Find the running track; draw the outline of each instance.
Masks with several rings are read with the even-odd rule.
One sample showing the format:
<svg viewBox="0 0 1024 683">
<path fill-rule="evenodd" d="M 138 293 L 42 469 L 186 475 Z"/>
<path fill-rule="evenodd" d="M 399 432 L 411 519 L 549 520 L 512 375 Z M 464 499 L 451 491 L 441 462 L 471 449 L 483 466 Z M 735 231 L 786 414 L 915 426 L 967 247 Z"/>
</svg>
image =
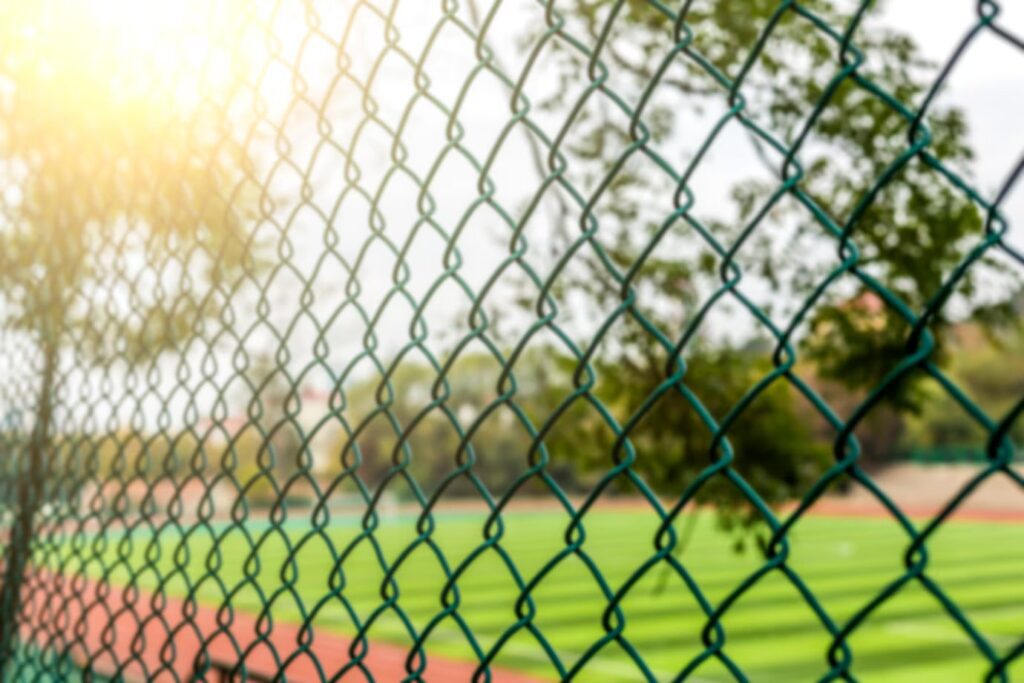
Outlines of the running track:
<svg viewBox="0 0 1024 683">
<path fill-rule="evenodd" d="M 22 613 L 26 618 L 21 629 L 22 640 L 70 654 L 78 666 L 89 662 L 94 672 L 103 676 L 119 675 L 126 681 L 155 681 L 228 680 L 211 668 L 203 677 L 193 678 L 200 650 L 211 659 L 232 667 L 243 659 L 247 670 L 259 680 L 271 680 L 280 670 L 288 682 L 338 681 L 348 683 L 373 680 L 384 683 L 408 680 L 406 662 L 408 651 L 402 646 L 371 642 L 359 664 L 352 664 L 352 639 L 331 633 L 307 633 L 295 624 L 276 623 L 269 630 L 251 615 L 236 611 L 232 618 L 214 609 L 81 578 L 71 582 L 61 575 L 39 572 L 28 578 L 23 589 Z M 471 681 L 477 664 L 431 657 L 417 681 L 444 682 Z M 538 680 L 519 673 L 491 667 L 491 680 L 497 683 L 534 683 Z M 29 669 L 22 674 L 30 677 L 38 672 Z"/>
</svg>

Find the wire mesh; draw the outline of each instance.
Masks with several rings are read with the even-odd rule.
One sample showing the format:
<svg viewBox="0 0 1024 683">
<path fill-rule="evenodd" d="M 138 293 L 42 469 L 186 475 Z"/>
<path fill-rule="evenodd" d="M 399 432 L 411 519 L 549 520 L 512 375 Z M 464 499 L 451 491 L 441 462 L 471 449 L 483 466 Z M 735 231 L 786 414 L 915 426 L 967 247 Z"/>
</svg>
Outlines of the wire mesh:
<svg viewBox="0 0 1024 683">
<path fill-rule="evenodd" d="M 1007 680 L 1024 642 L 994 642 L 929 571 L 929 544 L 969 495 L 994 478 L 1024 487 L 1010 436 L 1024 410 L 1024 396 L 999 415 L 980 406 L 944 371 L 934 331 L 969 274 L 993 258 L 1007 271 L 1024 263 L 1001 210 L 1021 171 L 1019 163 L 995 192 L 985 193 L 935 146 L 928 120 L 934 101 L 978 40 L 995 40 L 1019 50 L 1024 43 L 1000 23 L 1000 5 L 985 1 L 921 98 L 881 88 L 858 44 L 871 2 L 825 11 L 815 3 L 773 2 L 729 73 L 700 49 L 714 16 L 694 3 L 596 2 L 589 33 L 564 3 L 344 1 L 191 5 L 180 34 L 153 63 L 132 64 L 117 32 L 109 56 L 91 53 L 74 12 L 48 17 L 5 49 L 2 93 L 4 186 L 0 260 L 3 572 L 0 652 L 4 680 L 196 680 L 531 680 L 515 664 L 525 658 L 543 678 L 584 679 L 614 650 L 624 680 L 697 679 L 713 668 L 729 679 L 749 679 L 730 647 L 729 615 L 756 589 L 780 578 L 807 607 L 823 637 L 817 677 L 855 680 L 858 630 L 911 585 L 927 592 L 974 651 L 989 680 Z M 858 436 L 866 420 L 911 376 L 927 376 L 984 432 L 981 463 L 968 483 L 926 521 L 912 519 L 865 470 Z M 877 200 L 911 165 L 968 203 L 980 218 L 969 245 L 922 300 L 910 300 L 866 264 L 858 240 Z M 791 559 L 791 540 L 821 497 L 839 483 L 866 488 L 902 533 L 888 581 L 836 615 Z M 898 357 L 850 409 L 834 407 L 799 364 L 799 342 L 826 296 L 849 284 L 877 299 L 902 346 Z M 779 384 L 799 395 L 829 428 L 835 458 L 792 507 L 780 508 L 744 476 L 731 436 L 752 404 Z M 831 103 L 846 88 L 897 116 L 899 150 L 840 216 L 823 207 L 802 161 Z M 761 556 L 748 562 L 736 583 L 710 592 L 691 570 L 678 527 L 702 492 L 718 484 L 737 494 L 770 531 Z M 784 320 L 760 299 L 742 262 L 743 245 L 771 232 L 771 212 L 787 201 L 829 246 L 828 269 Z M 733 318 L 771 339 L 771 364 L 719 413 L 690 385 L 689 348 L 729 301 Z M 728 131 L 743 131 L 768 160 L 772 189 L 739 231 L 726 233 L 699 217 L 696 178 Z M 779 36 L 818 35 L 833 67 L 793 130 L 777 130 L 757 109 L 772 106 L 744 88 Z M 638 281 L 669 232 L 685 231 L 711 254 L 715 279 L 680 329 L 664 329 Z M 643 474 L 643 460 L 659 458 L 633 444 L 647 414 L 667 400 L 685 401 L 702 426 L 707 458 L 685 484 L 667 493 Z M 666 674 L 648 664 L 644 633 L 682 623 L 630 616 L 629 601 L 663 570 L 700 619 L 684 662 Z M 627 323 L 655 349 L 664 370 L 651 393 L 624 414 L 601 393 L 597 357 Z M 651 119 L 652 103 L 680 77 L 698 83 L 720 113 L 684 163 Z M 613 572 L 592 539 L 594 513 L 625 487 L 652 517 L 641 553 Z M 618 261 L 601 227 L 619 220 L 607 197 L 628 172 L 660 190 L 644 201 L 659 221 L 633 262 Z M 545 586 L 571 563 L 587 583 L 596 632 L 567 647 L 548 638 Z M 563 477 L 572 460 L 548 447 L 556 432 L 586 418 L 611 435 L 598 477 Z M 661 33 L 639 86 L 623 78 L 611 54 L 632 58 L 618 27 L 644 19 Z M 581 320 L 573 272 L 587 258 L 615 299 L 594 321 Z M 549 509 L 556 539 L 549 554 L 517 538 L 518 502 Z M 621 144 L 606 142 L 597 162 L 580 151 L 594 109 L 615 120 Z M 512 596 L 485 613 L 467 611 L 482 570 Z M 556 355 L 569 364 L 568 383 L 553 401 L 536 392 Z M 69 68 L 46 71 L 47 39 L 71 56 Z M 442 509 L 468 500 L 481 514 L 462 518 Z"/>
</svg>

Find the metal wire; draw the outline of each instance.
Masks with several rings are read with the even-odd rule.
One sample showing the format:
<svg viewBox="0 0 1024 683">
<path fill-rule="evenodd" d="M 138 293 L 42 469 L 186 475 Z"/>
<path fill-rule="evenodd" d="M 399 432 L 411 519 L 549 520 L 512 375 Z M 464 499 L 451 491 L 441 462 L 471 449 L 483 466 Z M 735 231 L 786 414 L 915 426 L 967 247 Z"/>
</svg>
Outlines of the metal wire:
<svg viewBox="0 0 1024 683">
<path fill-rule="evenodd" d="M 928 116 L 933 100 L 977 40 L 1024 46 L 999 20 L 999 4 L 985 1 L 921 102 L 908 102 L 878 86 L 857 46 L 866 0 L 837 27 L 803 3 L 781 0 L 734 75 L 721 72 L 698 48 L 689 5 L 647 3 L 670 22 L 674 34 L 640 94 L 621 93 L 605 56 L 632 2 L 610 2 L 592 44 L 575 33 L 555 1 L 535 2 L 537 26 L 517 59 L 496 46 L 509 3 L 497 0 L 474 12 L 454 0 L 422 4 L 361 0 L 335 6 L 252 3 L 223 32 L 229 53 L 250 55 L 240 78 L 224 91 L 202 88 L 184 117 L 153 106 L 123 129 L 114 122 L 141 115 L 130 103 L 83 115 L 63 130 L 39 112 L 67 115 L 78 107 L 44 92 L 4 98 L 4 186 L 2 252 L 0 527 L 4 546 L 0 652 L 3 680 L 68 680 L 77 670 L 105 677 L 179 680 L 227 673 L 254 680 L 296 677 L 293 667 L 310 663 L 320 680 L 381 677 L 373 662 L 379 624 L 396 619 L 409 641 L 399 675 L 424 681 L 436 630 L 452 623 L 472 651 L 474 680 L 503 678 L 495 661 L 524 636 L 559 679 L 573 679 L 608 648 L 623 651 L 640 679 L 658 679 L 630 636 L 624 602 L 667 566 L 705 615 L 700 651 L 675 676 L 684 680 L 715 659 L 738 681 L 748 677 L 727 646 L 729 610 L 772 574 L 789 581 L 829 637 L 820 680 L 855 680 L 857 629 L 911 583 L 930 593 L 985 660 L 989 680 L 1004 681 L 1024 646 L 996 647 L 929 572 L 928 542 L 971 493 L 991 478 L 1006 477 L 1024 488 L 1009 435 L 1024 410 L 1024 396 L 1002 415 L 991 415 L 958 386 L 937 362 L 932 323 L 971 269 L 992 255 L 1023 266 L 1001 207 L 1020 175 L 1022 161 L 991 197 L 932 151 Z M 985 431 L 984 461 L 969 483 L 924 524 L 912 521 L 863 469 L 856 431 L 906 377 L 927 374 Z M 909 163 L 923 163 L 985 214 L 984 229 L 922 309 L 904 300 L 860 262 L 858 224 L 882 191 Z M 790 561 L 790 535 L 830 486 L 850 481 L 869 490 L 907 536 L 901 572 L 848 616 L 833 616 Z M 841 278 L 856 281 L 906 324 L 904 357 L 843 416 L 797 370 L 797 341 L 809 316 Z M 738 471 L 729 432 L 753 401 L 778 382 L 793 387 L 834 430 L 834 462 L 790 511 L 776 511 Z M 804 143 L 839 87 L 853 86 L 900 114 L 907 143 L 846 216 L 829 215 L 802 184 Z M 743 288 L 739 248 L 784 200 L 793 202 L 836 248 L 835 266 L 789 319 L 780 323 Z M 681 514 L 710 483 L 731 483 L 771 530 L 762 561 L 721 599 L 712 600 L 676 552 Z M 743 86 L 782 21 L 793 16 L 830 42 L 837 67 L 795 136 L 772 130 L 748 108 Z M 727 299 L 735 302 L 774 343 L 773 367 L 723 414 L 712 414 L 688 383 L 685 345 Z M 775 191 L 737 238 L 727 238 L 695 216 L 690 182 L 718 135 L 741 127 L 773 163 Z M 664 231 L 683 224 L 713 252 L 719 280 L 681 331 L 663 330 L 644 313 L 637 276 Z M 665 396 L 681 397 L 699 415 L 711 439 L 708 464 L 667 502 L 639 473 L 631 433 Z M 676 188 L 664 201 L 664 227 L 638 261 L 622 268 L 602 243 L 603 198 L 629 162 L 642 157 Z M 708 77 L 725 112 L 685 169 L 655 144 L 645 108 L 680 62 Z M 589 513 L 626 481 L 658 518 L 651 551 L 624 581 L 610 581 L 586 541 Z M 620 416 L 600 398 L 594 357 L 615 326 L 638 323 L 668 361 L 662 382 L 632 414 Z M 540 627 L 544 582 L 571 562 L 580 562 L 604 599 L 600 636 L 567 660 Z M 548 448 L 549 436 L 582 403 L 615 435 L 606 468 L 581 497 L 566 490 Z M 567 519 L 558 551 L 535 568 L 508 547 L 506 514 L 511 504 L 538 491 L 557 502 Z M 462 611 L 461 583 L 485 557 L 498 557 L 517 593 L 513 614 L 493 638 L 480 638 Z M 581 184 L 570 140 L 584 111 L 596 102 L 618 115 L 628 142 L 599 180 Z M 560 282 L 584 255 L 600 263 L 620 302 L 584 340 L 574 334 Z M 572 361 L 571 386 L 554 405 L 532 405 L 523 360 L 552 346 Z M 474 548 L 452 556 L 441 538 L 446 519 L 435 512 L 457 490 L 487 509 Z M 584 62 L 583 86 L 554 111 L 541 111 L 529 94 L 535 81 L 551 81 L 552 44 Z M 478 441 L 504 415 L 503 429 L 520 434 L 514 473 L 501 488 L 489 483 Z M 439 567 L 432 618 L 418 621 L 402 599 L 403 575 L 424 555 Z M 496 369 L 486 403 L 462 412 L 453 377 L 474 353 Z M 340 662 L 323 660 L 323 616 L 338 608 L 353 634 Z M 397 494 L 414 510 L 414 532 L 398 546 L 382 537 L 385 512 Z M 513 336 L 498 334 L 509 281 L 530 304 Z M 318 552 L 327 568 L 316 603 L 302 587 L 298 558 Z M 371 557 L 379 584 L 370 604 L 345 573 L 361 557 Z M 410 405 L 404 383 L 409 367 L 430 369 L 431 394 Z M 342 541 L 331 533 L 340 500 L 358 510 L 358 530 Z M 424 453 L 437 423 L 457 438 L 452 452 Z M 467 67 L 454 79 L 432 72 L 446 49 Z M 334 432 L 341 437 L 325 479 L 316 453 Z M 551 255 L 542 229 L 579 225 Z M 292 638 L 282 648 L 280 609 L 294 605 Z M 457 323 L 437 322 L 437 310 L 464 306 Z M 499 225 L 500 249 L 476 224 Z M 473 129 L 482 118 L 492 123 L 487 137 Z M 454 164 L 464 186 L 447 186 Z M 4 78 L 25 90 L 17 71 Z M 527 190 L 510 202 L 507 187 Z M 224 553 L 241 542 L 245 556 Z M 423 138 L 429 120 L 437 139 Z"/>
</svg>

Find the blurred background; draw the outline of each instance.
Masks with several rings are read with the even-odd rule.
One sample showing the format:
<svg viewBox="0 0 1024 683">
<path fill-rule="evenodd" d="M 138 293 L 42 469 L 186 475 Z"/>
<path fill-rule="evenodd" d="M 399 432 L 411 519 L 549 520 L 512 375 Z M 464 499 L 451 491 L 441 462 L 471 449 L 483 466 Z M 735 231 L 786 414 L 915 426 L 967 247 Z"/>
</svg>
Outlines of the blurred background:
<svg viewBox="0 0 1024 683">
<path fill-rule="evenodd" d="M 747 666 L 756 680 L 799 680 L 849 668 L 848 636 L 866 619 L 866 671 L 909 681 L 930 660 L 932 680 L 1005 675 L 1019 658 L 1023 595 L 1009 584 L 1024 557 L 1024 495 L 1020 467 L 1024 396 L 1024 241 L 1019 230 L 1024 12 L 1014 3 L 821 0 L 659 3 L 635 0 L 191 2 L 49 0 L 0 9 L 0 525 L 5 539 L 2 650 L 20 675 L 66 666 L 154 678 L 175 673 L 183 658 L 93 639 L 90 601 L 73 608 L 41 573 L 87 581 L 310 625 L 322 601 L 341 600 L 326 629 L 480 664 L 556 679 L 600 661 L 610 680 L 668 679 L 680 672 L 732 680 Z M 873 579 L 816 603 L 783 564 L 779 578 L 821 638 L 808 662 L 754 628 L 736 664 L 709 641 L 722 615 L 790 540 L 819 579 L 848 562 Z M 579 558 L 588 521 L 600 549 L 564 585 L 597 580 L 593 615 L 557 626 L 550 650 L 516 605 L 569 557 Z M 481 641 L 450 607 L 449 587 L 492 551 L 514 578 L 498 608 L 479 606 Z M 685 600 L 684 644 L 641 645 L 674 616 L 642 618 L 637 650 L 606 617 L 645 581 L 648 600 Z M 545 521 L 523 522 L 521 553 L 551 562 L 523 570 L 500 551 L 506 517 L 540 511 Z M 46 612 L 22 596 L 33 576 L 80 630 L 69 639 L 38 622 Z M 701 548 L 727 579 L 693 605 L 685 558 Z M 391 592 L 396 575 L 423 561 L 439 574 L 412 591 L 423 603 L 405 611 Z M 889 581 L 925 605 L 874 623 Z M 338 577 L 353 565 L 379 590 L 348 603 Z M 209 670 L 211 636 L 195 626 L 196 661 Z M 934 537 L 939 578 L 933 582 L 918 552 Z M 122 611 L 140 633 L 151 619 L 132 600 Z M 57 664 L 29 663 L 24 647 L 57 652 Z M 323 546 L 321 560 L 299 561 L 304 545 Z M 738 604 L 739 632 L 758 610 Z M 456 549 L 433 549 L 435 526 Z M 218 567 L 264 563 L 238 576 Z M 370 545 L 378 559 L 345 559 Z M 231 667 L 249 656 L 235 645 Z"/>
</svg>

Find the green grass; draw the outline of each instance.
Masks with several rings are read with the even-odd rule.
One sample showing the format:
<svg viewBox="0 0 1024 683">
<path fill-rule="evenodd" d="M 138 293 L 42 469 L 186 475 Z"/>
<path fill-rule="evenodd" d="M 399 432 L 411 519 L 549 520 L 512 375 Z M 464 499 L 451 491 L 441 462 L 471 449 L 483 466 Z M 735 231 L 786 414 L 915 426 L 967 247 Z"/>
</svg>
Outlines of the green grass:
<svg viewBox="0 0 1024 683">
<path fill-rule="evenodd" d="M 219 605 L 231 589 L 234 608 L 257 613 L 270 595 L 274 620 L 300 621 L 326 592 L 336 556 L 359 532 L 354 518 L 332 524 L 327 538 L 309 537 L 286 566 L 287 544 L 297 545 L 309 523 L 290 523 L 284 533 L 254 522 L 248 531 L 260 544 L 257 554 L 239 530 L 216 529 L 222 535 L 215 554 L 210 530 L 198 529 L 186 541 L 171 528 L 154 535 L 107 536 L 107 546 L 94 542 L 69 556 L 65 571 L 81 570 L 98 575 L 102 558 L 114 583 L 126 583 L 130 574 L 142 573 L 138 584 L 149 588 L 164 579 L 167 594 L 181 595 L 193 585 L 200 603 Z M 1000 654 L 1012 648 L 1024 635 L 1024 525 L 959 521 L 946 524 L 930 544 L 929 576 L 954 600 Z M 849 641 L 854 653 L 854 674 L 863 681 L 980 681 L 987 668 L 984 658 L 935 598 L 914 582 L 863 622 Z M 843 622 L 901 573 L 906 537 L 891 520 L 812 517 L 802 521 L 792 533 L 790 566 L 797 570 L 834 620 Z M 725 616 L 726 651 L 753 681 L 813 681 L 828 669 L 824 657 L 831 638 L 783 574 L 773 571 L 744 595 Z M 633 588 L 622 604 L 626 636 L 658 680 L 670 679 L 702 649 L 699 634 L 706 619 L 681 579 L 673 574 L 659 593 L 664 565 L 656 566 Z M 606 602 L 584 563 L 572 555 L 559 564 L 533 591 L 537 611 L 533 622 L 555 648 L 567 668 L 604 634 L 599 621 Z M 598 566 L 613 591 L 651 554 L 655 518 L 641 511 L 607 510 L 588 515 L 583 550 Z M 459 579 L 460 614 L 485 651 L 515 619 L 514 604 L 519 591 L 497 552 L 487 551 Z M 758 552 L 737 554 L 710 515 L 699 518 L 695 535 L 680 558 L 714 604 L 760 564 Z M 563 545 L 567 517 L 556 512 L 508 513 L 502 544 L 523 577 L 532 578 Z M 445 574 L 430 547 L 421 544 L 402 564 L 395 576 L 400 589 L 398 605 L 416 630 L 424 627 L 440 610 L 439 588 Z M 346 600 L 363 621 L 379 606 L 383 573 L 369 542 L 358 543 L 344 563 Z M 440 512 L 432 539 L 453 567 L 481 542 L 481 514 Z M 495 663 L 551 679 L 558 675 L 533 636 L 523 630 L 507 643 Z M 612 642 L 581 671 L 580 681 L 640 681 L 635 664 Z M 399 516 L 385 520 L 375 535 L 389 564 L 415 536 L 415 517 Z M 448 617 L 428 639 L 428 652 L 473 661 L 473 652 L 454 620 Z M 406 645 L 411 641 L 396 610 L 387 610 L 369 627 L 369 638 Z M 313 617 L 314 628 L 352 634 L 353 622 L 339 600 L 333 600 Z M 716 660 L 701 666 L 692 681 L 733 680 Z M 260 564 L 254 581 L 245 581 L 246 560 Z M 282 586 L 281 574 L 295 577 L 293 591 Z M 1024 662 L 1017 661 L 1010 674 L 1024 677 Z"/>
</svg>

